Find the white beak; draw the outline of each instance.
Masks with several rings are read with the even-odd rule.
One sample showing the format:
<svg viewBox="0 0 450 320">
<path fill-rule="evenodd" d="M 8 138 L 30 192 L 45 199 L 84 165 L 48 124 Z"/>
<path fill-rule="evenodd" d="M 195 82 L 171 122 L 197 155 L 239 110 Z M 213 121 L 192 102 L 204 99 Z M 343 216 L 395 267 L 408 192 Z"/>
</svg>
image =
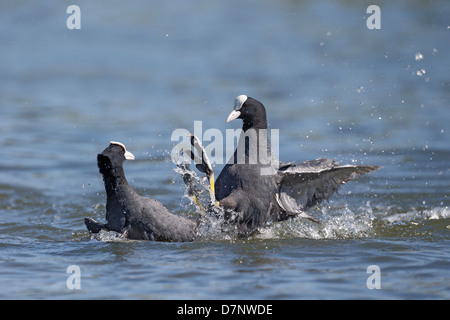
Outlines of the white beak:
<svg viewBox="0 0 450 320">
<path fill-rule="evenodd" d="M 124 155 L 126 160 L 134 160 L 135 158 L 135 157 L 131 152 L 127 151 L 126 151 Z"/>
<path fill-rule="evenodd" d="M 241 112 L 237 110 L 233 110 L 228 117 L 226 121 L 227 123 L 239 117 L 241 113 Z"/>
</svg>

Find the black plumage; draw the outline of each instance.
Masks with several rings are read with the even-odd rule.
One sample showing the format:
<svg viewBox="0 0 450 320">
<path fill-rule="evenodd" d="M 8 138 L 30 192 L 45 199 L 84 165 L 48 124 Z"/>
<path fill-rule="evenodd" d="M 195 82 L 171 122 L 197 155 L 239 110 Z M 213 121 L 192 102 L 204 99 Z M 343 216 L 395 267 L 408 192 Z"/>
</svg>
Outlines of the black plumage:
<svg viewBox="0 0 450 320">
<path fill-rule="evenodd" d="M 123 167 L 124 160 L 133 160 L 135 156 L 128 152 L 123 144 L 116 142 L 111 142 L 109 146 L 100 154 L 97 157 L 97 161 L 99 170 L 103 177 L 107 196 L 106 211 L 106 224 L 99 223 L 90 218 L 85 218 L 85 222 L 87 229 L 93 233 L 97 233 L 102 229 L 113 231 L 123 234 L 130 239 L 141 240 L 164 241 L 193 241 L 196 236 L 196 231 L 197 223 L 189 219 L 172 214 L 166 207 L 156 200 L 140 196 L 131 186 L 126 179 Z"/>
<path fill-rule="evenodd" d="M 296 215 L 317 221 L 306 213 L 306 209 L 328 198 L 338 189 L 340 185 L 363 174 L 376 170 L 380 167 L 365 165 L 340 165 L 330 159 L 318 159 L 297 164 L 291 163 L 281 163 L 273 156 L 267 134 L 267 127 L 266 110 L 262 103 L 253 98 L 242 95 L 236 98 L 234 109 L 228 117 L 227 122 L 238 118 L 243 120 L 243 132 L 234 155 L 224 167 L 215 183 L 215 197 L 223 207 L 235 211 L 240 214 L 238 223 L 243 231 L 250 231 L 265 224 L 272 216 L 272 220 L 283 220 Z"/>
<path fill-rule="evenodd" d="M 271 150 L 270 143 L 267 138 L 267 125 L 265 107 L 258 101 L 249 97 L 242 105 L 239 96 L 236 101 L 235 108 L 228 118 L 227 122 L 237 118 L 243 119 L 243 131 L 239 140 L 238 146 L 232 157 L 222 170 L 215 183 L 215 195 L 218 202 L 224 207 L 239 213 L 239 223 L 241 231 L 249 231 L 266 223 L 271 213 L 275 198 L 275 192 L 277 188 L 276 170 L 271 166 Z"/>
</svg>

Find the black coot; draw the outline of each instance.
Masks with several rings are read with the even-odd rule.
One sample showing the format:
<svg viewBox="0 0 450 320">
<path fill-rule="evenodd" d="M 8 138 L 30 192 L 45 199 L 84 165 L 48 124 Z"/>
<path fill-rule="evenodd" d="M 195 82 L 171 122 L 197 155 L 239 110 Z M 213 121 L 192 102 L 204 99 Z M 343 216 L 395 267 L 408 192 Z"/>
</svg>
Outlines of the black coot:
<svg viewBox="0 0 450 320">
<path fill-rule="evenodd" d="M 111 142 L 109 146 L 97 157 L 98 166 L 100 172 L 103 176 L 107 196 L 106 211 L 106 224 L 99 223 L 90 218 L 85 218 L 85 223 L 88 230 L 93 233 L 97 233 L 102 229 L 110 231 L 115 231 L 123 234 L 130 239 L 141 240 L 164 241 L 193 241 L 196 236 L 196 231 L 197 223 L 189 219 L 172 214 L 166 207 L 156 200 L 140 196 L 130 185 L 125 176 L 123 168 L 123 164 L 125 160 L 133 160 L 134 156 L 127 150 L 124 145 L 118 142 Z"/>
<path fill-rule="evenodd" d="M 379 166 L 365 165 L 340 165 L 330 159 L 321 159 L 308 161 L 298 164 L 281 162 L 273 156 L 270 143 L 268 139 L 266 112 L 264 105 L 255 99 L 245 95 L 241 95 L 236 98 L 234 108 L 228 117 L 227 122 L 238 118 L 243 120 L 243 132 L 234 155 L 224 167 L 215 183 L 215 196 L 220 205 L 239 213 L 239 223 L 242 231 L 251 231 L 267 222 L 270 217 L 276 220 L 283 220 L 298 215 L 318 222 L 306 213 L 306 209 L 328 198 L 338 189 L 339 185 L 353 179 L 362 174 L 377 170 Z"/>
</svg>

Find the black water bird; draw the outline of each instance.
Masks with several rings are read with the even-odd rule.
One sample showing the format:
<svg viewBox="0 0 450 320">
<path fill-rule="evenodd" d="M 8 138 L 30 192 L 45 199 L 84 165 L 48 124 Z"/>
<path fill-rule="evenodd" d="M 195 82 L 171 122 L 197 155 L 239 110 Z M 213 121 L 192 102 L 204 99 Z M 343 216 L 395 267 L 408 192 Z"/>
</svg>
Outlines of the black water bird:
<svg viewBox="0 0 450 320">
<path fill-rule="evenodd" d="M 196 236 L 196 231 L 197 223 L 189 219 L 172 214 L 168 209 L 157 200 L 140 196 L 131 186 L 126 179 L 123 167 L 124 160 L 134 160 L 135 157 L 128 151 L 122 143 L 116 142 L 111 142 L 109 146 L 100 154 L 97 157 L 98 168 L 103 177 L 107 196 L 106 211 L 106 224 L 99 223 L 90 218 L 85 218 L 85 223 L 88 230 L 93 233 L 98 233 L 102 229 L 109 231 L 115 231 L 122 234 L 129 239 L 141 240 L 164 241 L 193 241 Z"/>
<path fill-rule="evenodd" d="M 377 170 L 379 166 L 367 165 L 341 165 L 330 159 L 318 159 L 295 164 L 291 162 L 285 163 L 278 161 L 273 154 L 267 134 L 267 125 L 266 110 L 263 104 L 255 99 L 245 95 L 241 95 L 236 98 L 233 110 L 225 121 L 229 122 L 235 119 L 243 119 L 243 131 L 236 150 L 233 156 L 224 167 L 216 181 L 210 180 L 215 187 L 215 198 L 222 207 L 239 213 L 238 223 L 242 231 L 251 231 L 258 227 L 265 225 L 270 218 L 276 221 L 284 220 L 290 217 L 299 216 L 318 222 L 304 211 L 326 199 L 338 190 L 339 186 L 361 175 Z"/>
</svg>

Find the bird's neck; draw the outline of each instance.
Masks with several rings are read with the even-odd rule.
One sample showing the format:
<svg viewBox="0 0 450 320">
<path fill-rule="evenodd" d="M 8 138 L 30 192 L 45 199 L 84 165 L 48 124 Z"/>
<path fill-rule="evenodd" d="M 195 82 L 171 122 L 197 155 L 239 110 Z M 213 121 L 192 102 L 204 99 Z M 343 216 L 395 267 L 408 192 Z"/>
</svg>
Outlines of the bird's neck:
<svg viewBox="0 0 450 320">
<path fill-rule="evenodd" d="M 107 197 L 114 196 L 118 194 L 125 196 L 133 195 L 135 192 L 126 179 L 124 171 L 122 166 L 112 166 L 109 160 L 104 161 L 99 161 L 98 165 L 104 181 Z"/>
<path fill-rule="evenodd" d="M 260 128 L 255 128 L 255 126 L 243 131 L 239 139 L 238 146 L 235 152 L 234 157 L 234 163 L 262 164 L 266 165 L 270 163 L 272 157 L 272 153 L 270 141 L 268 138 L 268 134 L 267 125 L 265 125 Z"/>
<path fill-rule="evenodd" d="M 252 119 L 243 119 L 243 131 L 245 132 L 250 129 L 258 130 L 261 129 L 267 129 L 267 121 L 265 115 L 263 115 L 257 118 L 256 117 Z"/>
</svg>

